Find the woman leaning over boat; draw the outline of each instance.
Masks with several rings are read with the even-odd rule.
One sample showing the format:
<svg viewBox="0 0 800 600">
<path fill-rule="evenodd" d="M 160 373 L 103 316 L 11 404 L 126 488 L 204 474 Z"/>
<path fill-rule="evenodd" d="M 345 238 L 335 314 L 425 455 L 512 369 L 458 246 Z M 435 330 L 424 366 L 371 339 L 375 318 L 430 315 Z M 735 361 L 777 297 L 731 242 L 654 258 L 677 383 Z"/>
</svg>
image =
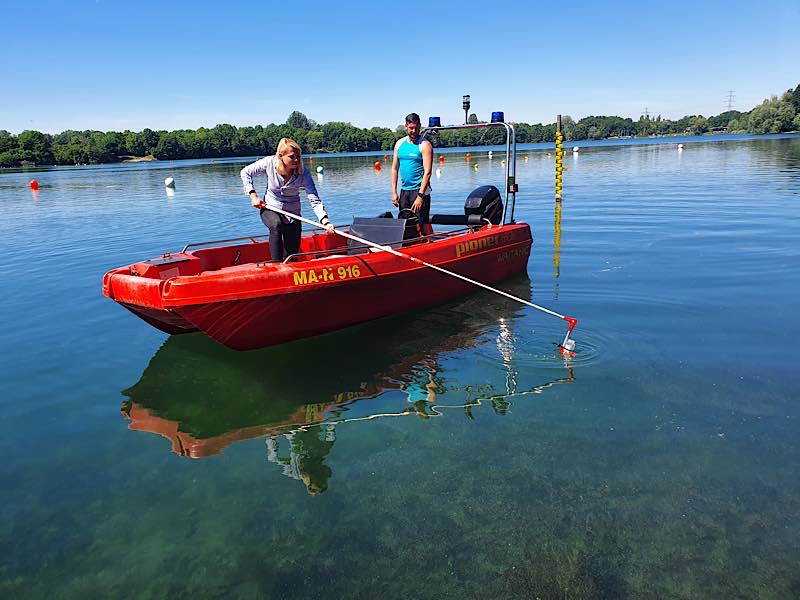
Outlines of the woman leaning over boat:
<svg viewBox="0 0 800 600">
<path fill-rule="evenodd" d="M 325 226 L 328 233 L 333 233 L 334 228 L 317 193 L 311 174 L 304 168 L 300 146 L 293 139 L 283 138 L 278 143 L 275 155 L 263 158 L 243 168 L 240 173 L 246 193 L 250 197 L 252 206 L 260 209 L 260 217 L 269 230 L 270 252 L 272 261 L 282 261 L 284 257 L 298 252 L 301 238 L 301 222 L 272 211 L 270 207 L 279 209 L 297 215 L 301 214 L 300 197 L 300 189 L 304 188 L 311 206 L 320 223 Z M 256 191 L 253 184 L 253 176 L 265 175 L 267 179 L 267 189 L 263 201 Z"/>
</svg>

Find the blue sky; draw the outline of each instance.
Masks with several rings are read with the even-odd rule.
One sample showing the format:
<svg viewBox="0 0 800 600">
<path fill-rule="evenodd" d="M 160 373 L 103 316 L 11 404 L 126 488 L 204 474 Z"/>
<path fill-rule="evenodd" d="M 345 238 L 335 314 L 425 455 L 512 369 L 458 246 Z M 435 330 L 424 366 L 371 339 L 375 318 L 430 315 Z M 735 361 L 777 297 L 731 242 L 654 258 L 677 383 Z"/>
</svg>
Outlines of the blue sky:
<svg viewBox="0 0 800 600">
<path fill-rule="evenodd" d="M 299 110 L 318 122 L 347 121 L 361 127 L 396 127 L 407 112 L 441 116 L 443 124 L 462 120 L 461 95 L 470 93 L 473 111 L 486 120 L 492 110 L 504 110 L 509 121 L 552 123 L 558 113 L 579 117 L 612 114 L 637 119 L 643 112 L 675 119 L 688 114 L 716 115 L 725 110 L 728 90 L 734 90 L 734 109 L 745 110 L 800 83 L 800 0 L 656 2 L 546 2 L 368 2 L 275 2 L 204 1 L 4 0 L 0 30 L 0 128 L 16 133 L 29 128 L 54 133 L 69 129 L 123 130 L 196 128 L 225 122 L 238 126 L 284 122 L 292 110 Z"/>
</svg>

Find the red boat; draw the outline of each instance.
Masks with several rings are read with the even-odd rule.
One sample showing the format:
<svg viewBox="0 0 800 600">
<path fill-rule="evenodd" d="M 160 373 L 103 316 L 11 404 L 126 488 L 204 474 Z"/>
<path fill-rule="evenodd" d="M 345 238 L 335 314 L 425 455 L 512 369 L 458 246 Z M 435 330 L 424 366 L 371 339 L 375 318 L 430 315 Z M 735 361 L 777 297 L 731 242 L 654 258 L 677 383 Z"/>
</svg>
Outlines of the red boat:
<svg viewBox="0 0 800 600">
<path fill-rule="evenodd" d="M 440 303 L 474 290 L 475 286 L 384 251 L 354 253 L 346 238 L 338 235 L 315 234 L 304 237 L 296 260 L 279 263 L 269 262 L 268 242 L 255 239 L 244 243 L 182 251 L 108 271 L 103 278 L 103 293 L 154 326 L 170 334 L 201 331 L 226 346 L 243 351 L 319 334 L 385 316 Z M 526 268 L 532 242 L 530 229 L 527 224 L 492 225 L 423 237 L 402 248 L 402 253 L 484 283 L 494 283 Z"/>
<path fill-rule="evenodd" d="M 200 331 L 228 347 L 239 350 L 249 350 L 325 333 L 355 324 L 440 303 L 501 280 L 526 269 L 532 243 L 529 225 L 512 220 L 516 190 L 514 175 L 515 155 L 514 126 L 502 122 L 462 126 L 434 127 L 427 129 L 470 128 L 505 126 L 507 133 L 505 211 L 499 190 L 492 186 L 481 186 L 467 198 L 464 215 L 431 215 L 432 224 L 464 226 L 460 229 L 419 236 L 410 220 L 357 218 L 349 229 L 337 229 L 338 234 L 309 234 L 302 238 L 300 251 L 279 263 L 270 262 L 269 242 L 255 237 L 188 245 L 179 252 L 117 268 L 104 274 L 103 293 L 152 325 L 170 334 Z M 574 326 L 573 320 L 547 311 L 569 321 Z"/>
</svg>

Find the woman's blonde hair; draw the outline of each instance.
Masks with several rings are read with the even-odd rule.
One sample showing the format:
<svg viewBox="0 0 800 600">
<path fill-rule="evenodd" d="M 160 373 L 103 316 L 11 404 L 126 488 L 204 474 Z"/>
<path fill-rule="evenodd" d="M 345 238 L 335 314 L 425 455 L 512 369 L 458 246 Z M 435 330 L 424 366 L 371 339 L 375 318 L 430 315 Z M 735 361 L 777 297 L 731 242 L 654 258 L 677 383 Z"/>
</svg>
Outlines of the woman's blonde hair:
<svg viewBox="0 0 800 600">
<path fill-rule="evenodd" d="M 302 176 L 304 172 L 304 167 L 302 159 L 302 152 L 298 143 L 290 138 L 281 138 L 277 145 L 276 154 L 276 169 L 281 176 L 285 176 L 287 174 L 282 160 L 280 160 L 285 154 L 295 151 L 300 157 L 296 173 L 298 176 Z"/>
</svg>

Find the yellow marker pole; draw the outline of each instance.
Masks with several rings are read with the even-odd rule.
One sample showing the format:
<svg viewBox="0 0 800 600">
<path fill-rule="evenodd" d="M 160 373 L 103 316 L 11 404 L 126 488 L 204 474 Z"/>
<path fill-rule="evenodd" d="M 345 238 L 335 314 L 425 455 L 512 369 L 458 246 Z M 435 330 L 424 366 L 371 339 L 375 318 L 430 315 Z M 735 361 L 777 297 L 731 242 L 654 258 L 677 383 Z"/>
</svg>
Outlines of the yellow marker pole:
<svg viewBox="0 0 800 600">
<path fill-rule="evenodd" d="M 564 138 L 562 131 L 562 119 L 559 113 L 556 120 L 555 149 L 555 198 L 556 202 L 561 202 L 562 198 L 562 185 L 563 163 L 563 153 L 562 146 Z"/>
</svg>

